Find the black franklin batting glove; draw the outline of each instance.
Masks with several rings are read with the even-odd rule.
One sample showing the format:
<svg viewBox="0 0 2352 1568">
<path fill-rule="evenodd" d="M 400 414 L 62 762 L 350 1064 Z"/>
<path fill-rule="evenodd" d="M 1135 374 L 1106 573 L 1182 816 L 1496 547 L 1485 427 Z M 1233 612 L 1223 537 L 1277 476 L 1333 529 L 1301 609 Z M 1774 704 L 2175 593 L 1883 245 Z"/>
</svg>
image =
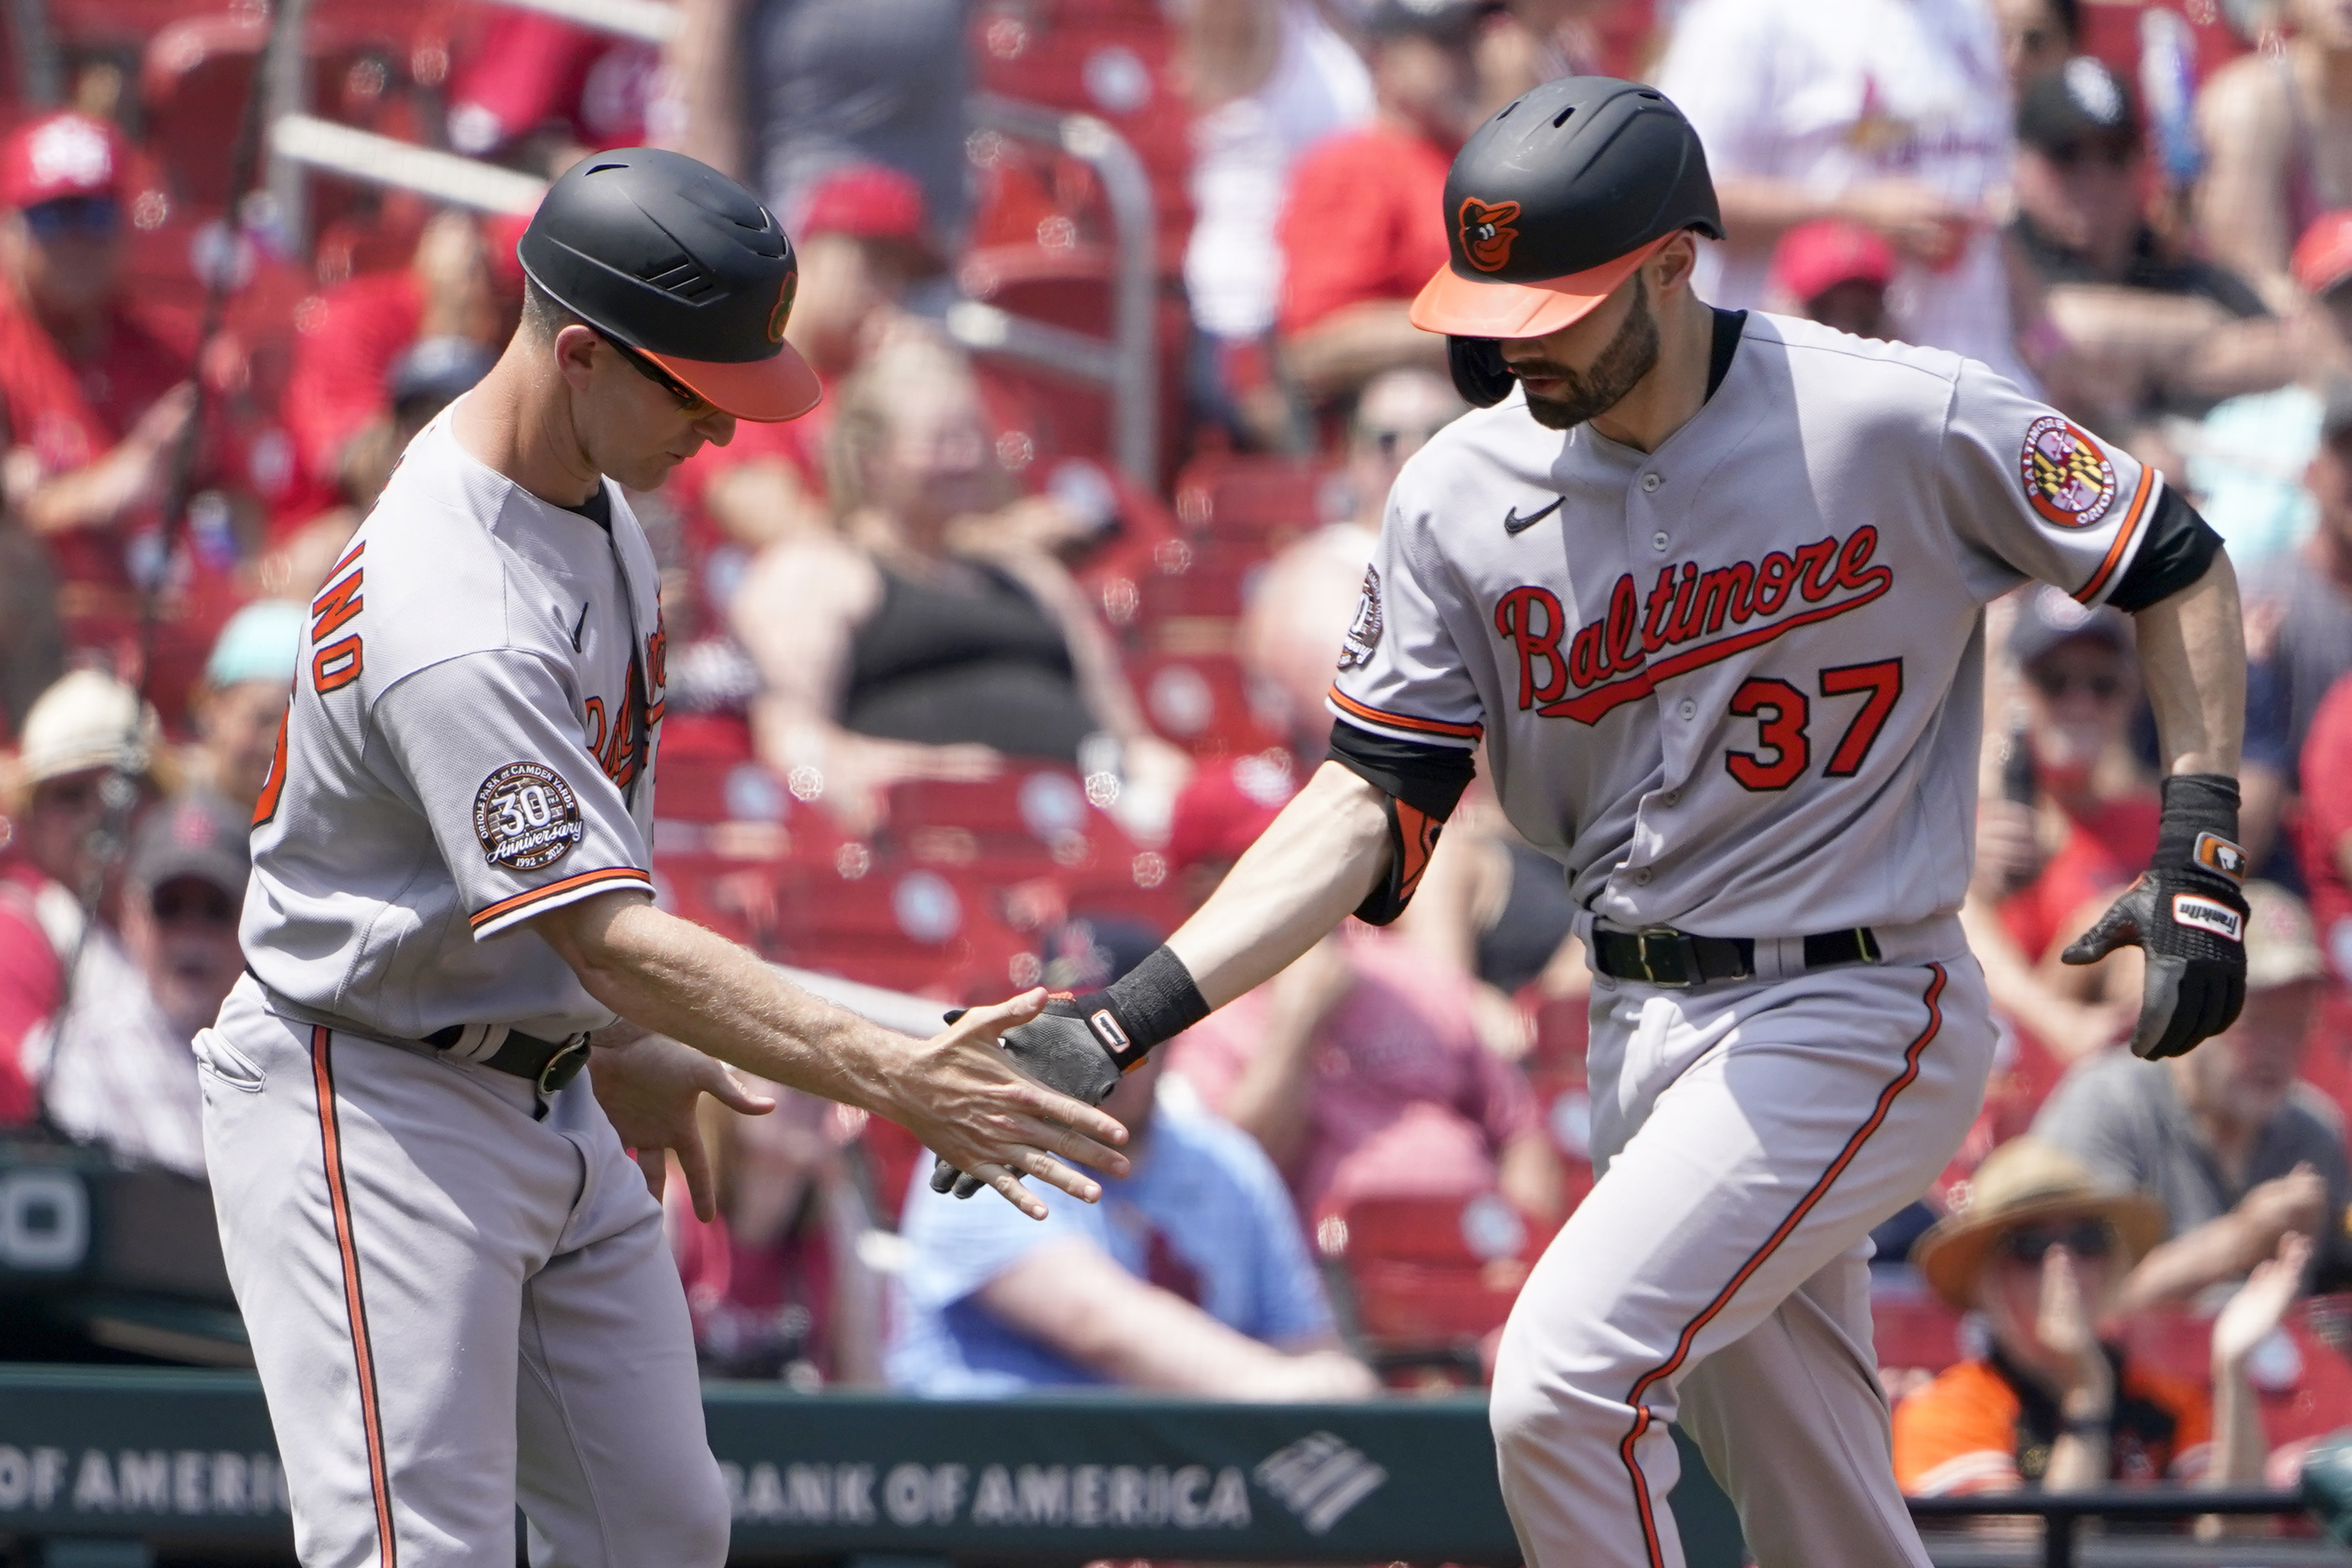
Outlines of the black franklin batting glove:
<svg viewBox="0 0 2352 1568">
<path fill-rule="evenodd" d="M 1000 1040 L 1003 1048 L 1025 1071 L 1056 1091 L 1093 1105 L 1107 1098 L 1123 1073 L 1140 1062 L 1153 1047 L 1192 1025 L 1211 1010 L 1181 961 L 1164 944 L 1103 991 L 1053 996 L 1037 1019 L 1006 1031 Z M 932 1190 L 968 1199 L 986 1184 L 938 1158 L 930 1179 Z M 963 1015 L 961 1009 L 946 1016 L 950 1025 Z"/>
<path fill-rule="evenodd" d="M 2093 964 L 2122 946 L 2137 946 L 2145 952 L 2145 985 L 2140 1014 L 2130 1043 L 2135 1055 L 2152 1060 L 2179 1055 L 2229 1027 L 2238 1017 L 2247 988 L 2243 934 L 2248 907 L 2240 890 L 2248 864 L 2236 841 L 2240 800 L 2237 781 L 2224 775 L 2190 775 L 2165 779 L 2159 841 L 2151 866 L 2062 957 L 2069 965 Z"/>
</svg>

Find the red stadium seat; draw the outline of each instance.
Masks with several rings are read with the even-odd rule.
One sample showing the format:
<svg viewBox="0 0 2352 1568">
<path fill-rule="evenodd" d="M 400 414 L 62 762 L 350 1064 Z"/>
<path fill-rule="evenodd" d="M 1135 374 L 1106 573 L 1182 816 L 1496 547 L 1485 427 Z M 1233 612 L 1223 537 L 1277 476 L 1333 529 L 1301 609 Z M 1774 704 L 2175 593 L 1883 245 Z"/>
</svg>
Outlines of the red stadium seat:
<svg viewBox="0 0 2352 1568">
<path fill-rule="evenodd" d="M 1283 457 L 1218 455 L 1196 459 L 1178 476 L 1175 487 L 1177 514 L 1183 526 L 1195 533 L 1233 539 L 1264 540 L 1285 533 L 1308 530 L 1348 512 L 1344 474 L 1320 464 Z"/>
<path fill-rule="evenodd" d="M 1522 1217 L 1496 1194 L 1472 1197 L 1359 1199 L 1320 1218 L 1315 1235 L 1324 1258 L 1342 1266 L 1358 1332 L 1376 1362 L 1387 1367 L 1448 1365 L 1475 1370 L 1480 1364 L 1479 1342 L 1502 1325 L 1532 1263 L 1554 1230 Z"/>
<path fill-rule="evenodd" d="M 1252 754 L 1282 746 L 1284 738 L 1278 724 L 1268 716 L 1264 704 L 1253 694 L 1240 663 L 1230 653 L 1153 654 L 1129 663 L 1129 677 L 1153 727 L 1163 736 L 1204 758 Z"/>
</svg>

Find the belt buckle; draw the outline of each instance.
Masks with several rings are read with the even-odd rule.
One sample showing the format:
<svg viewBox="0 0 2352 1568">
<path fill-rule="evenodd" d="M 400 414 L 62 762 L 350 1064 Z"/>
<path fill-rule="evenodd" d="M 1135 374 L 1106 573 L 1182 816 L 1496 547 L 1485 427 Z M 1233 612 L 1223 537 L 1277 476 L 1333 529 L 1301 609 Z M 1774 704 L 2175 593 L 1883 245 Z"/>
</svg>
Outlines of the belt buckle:
<svg viewBox="0 0 2352 1568">
<path fill-rule="evenodd" d="M 541 1094 L 553 1094 L 567 1086 L 589 1062 L 590 1048 L 586 1035 L 576 1035 L 561 1050 L 550 1057 L 537 1076 L 536 1088 Z"/>
<path fill-rule="evenodd" d="M 1671 927 L 1656 926 L 1634 931 L 1643 980 L 1661 988 L 1691 988 L 1699 979 L 1696 948 L 1686 934 Z M 1652 945 L 1654 941 L 1674 950 L 1681 961 L 1680 977 L 1661 977 L 1652 961 Z"/>
</svg>

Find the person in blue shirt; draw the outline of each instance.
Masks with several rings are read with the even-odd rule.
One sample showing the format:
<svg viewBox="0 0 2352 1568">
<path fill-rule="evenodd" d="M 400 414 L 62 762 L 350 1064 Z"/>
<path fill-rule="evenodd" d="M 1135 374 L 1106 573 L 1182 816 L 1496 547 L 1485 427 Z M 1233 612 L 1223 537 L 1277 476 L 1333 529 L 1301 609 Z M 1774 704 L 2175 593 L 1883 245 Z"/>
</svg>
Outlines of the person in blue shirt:
<svg viewBox="0 0 2352 1568">
<path fill-rule="evenodd" d="M 1378 1386 L 1369 1369 L 1340 1348 L 1322 1288 L 1281 1178 L 1254 1140 L 1210 1113 L 1180 1079 L 1162 1081 L 1157 1056 L 1129 1072 L 1102 1108 L 1129 1128 L 1130 1176 L 1104 1181 L 1100 1205 L 1087 1206 L 1043 1191 L 1051 1213 L 1043 1223 L 931 1192 L 928 1167 L 916 1172 L 900 1229 L 912 1252 L 898 1278 L 886 1371 L 894 1386 L 933 1396 L 989 1396 L 1039 1386 L 1102 1385 L 1233 1398 L 1296 1401 L 1361 1397 Z"/>
</svg>

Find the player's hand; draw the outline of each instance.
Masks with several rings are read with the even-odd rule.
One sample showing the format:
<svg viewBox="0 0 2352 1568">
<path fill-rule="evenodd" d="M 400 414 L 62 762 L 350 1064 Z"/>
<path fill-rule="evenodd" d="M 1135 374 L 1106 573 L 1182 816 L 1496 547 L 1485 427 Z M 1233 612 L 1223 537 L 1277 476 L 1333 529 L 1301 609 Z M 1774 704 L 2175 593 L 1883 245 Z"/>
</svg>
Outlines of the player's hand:
<svg viewBox="0 0 2352 1568">
<path fill-rule="evenodd" d="M 2090 929 L 2063 951 L 2066 965 L 2091 965 L 2124 946 L 2140 946 L 2146 960 L 2140 1014 L 2129 1045 L 2136 1055 L 2149 1060 L 2178 1056 L 2234 1022 L 2244 1000 L 2246 964 L 2242 936 L 2247 906 L 2235 883 L 2226 877 L 2182 867 L 2158 866 L 2142 874 Z"/>
<path fill-rule="evenodd" d="M 676 1153 L 698 1218 L 708 1223 L 716 1217 L 714 1181 L 696 1116 L 701 1096 L 708 1093 L 732 1111 L 746 1114 L 766 1114 L 776 1103 L 744 1089 L 720 1062 L 702 1052 L 660 1035 L 646 1034 L 625 1045 L 598 1044 L 591 1058 L 589 1075 L 593 1092 L 625 1146 L 633 1149 L 655 1199 L 663 1197 L 667 1153 Z"/>
<path fill-rule="evenodd" d="M 1037 1081 L 1089 1105 L 1098 1105 L 1117 1085 L 1121 1073 L 1070 998 L 1049 998 L 1034 1019 L 1005 1031 L 1001 1042 L 1004 1052 Z M 985 1185 L 974 1175 L 961 1170 L 943 1155 L 937 1159 L 931 1179 L 932 1190 L 968 1199 Z M 951 1023 L 967 1015 L 950 1014 Z"/>
<path fill-rule="evenodd" d="M 1094 1107 L 1118 1076 L 1099 1045 L 1087 1044 L 1103 1061 L 1108 1082 L 1073 1070 L 1084 1060 L 1042 1040 L 1016 1051 L 1013 1038 L 1044 1013 L 1048 994 L 1041 988 L 1002 1004 L 962 1011 L 947 1030 L 919 1047 L 910 1073 L 885 1113 L 908 1128 L 952 1172 L 966 1172 L 974 1193 L 984 1184 L 1034 1218 L 1045 1218 L 1047 1207 L 1020 1178 L 1031 1175 L 1087 1203 L 1098 1200 L 1100 1186 L 1062 1162 L 1076 1160 L 1115 1176 L 1126 1176 L 1129 1164 L 1115 1146 L 1126 1141 L 1126 1128 Z M 1024 1069 L 1065 1059 L 1055 1080 Z"/>
</svg>

